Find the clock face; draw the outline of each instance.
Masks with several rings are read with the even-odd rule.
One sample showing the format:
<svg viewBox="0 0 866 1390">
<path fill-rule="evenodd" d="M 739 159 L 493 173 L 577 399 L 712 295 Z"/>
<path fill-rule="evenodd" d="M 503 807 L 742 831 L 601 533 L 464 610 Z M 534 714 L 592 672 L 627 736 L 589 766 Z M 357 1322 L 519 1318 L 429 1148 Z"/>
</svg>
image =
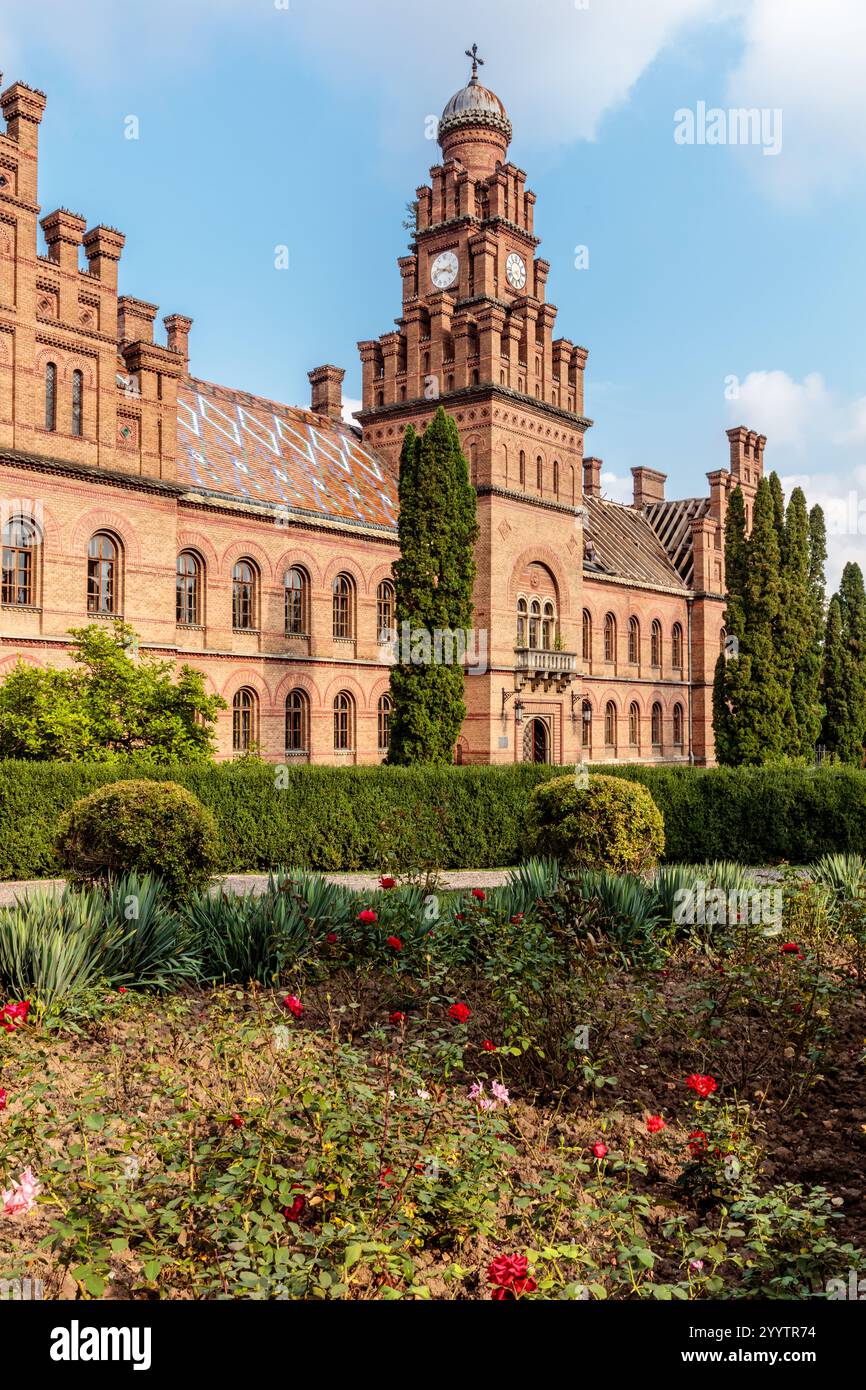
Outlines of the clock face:
<svg viewBox="0 0 866 1390">
<path fill-rule="evenodd" d="M 506 259 L 506 274 L 509 284 L 516 290 L 521 290 L 525 287 L 527 279 L 527 272 L 525 262 L 518 253 L 512 251 Z"/>
<path fill-rule="evenodd" d="M 449 288 L 458 278 L 459 264 L 456 254 L 449 250 L 441 253 L 433 260 L 430 269 L 431 281 L 436 288 L 441 290 Z"/>
</svg>

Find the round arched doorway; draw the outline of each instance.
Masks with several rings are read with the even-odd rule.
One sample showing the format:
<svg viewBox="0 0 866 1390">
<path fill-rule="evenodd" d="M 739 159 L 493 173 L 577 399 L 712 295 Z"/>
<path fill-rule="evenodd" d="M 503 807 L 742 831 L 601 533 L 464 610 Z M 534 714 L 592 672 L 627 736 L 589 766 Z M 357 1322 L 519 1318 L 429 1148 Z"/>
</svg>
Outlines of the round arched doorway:
<svg viewBox="0 0 866 1390">
<path fill-rule="evenodd" d="M 523 745 L 524 761 L 535 763 L 548 763 L 550 759 L 550 731 L 546 720 L 539 718 L 533 718 L 528 721 L 524 728 Z"/>
</svg>

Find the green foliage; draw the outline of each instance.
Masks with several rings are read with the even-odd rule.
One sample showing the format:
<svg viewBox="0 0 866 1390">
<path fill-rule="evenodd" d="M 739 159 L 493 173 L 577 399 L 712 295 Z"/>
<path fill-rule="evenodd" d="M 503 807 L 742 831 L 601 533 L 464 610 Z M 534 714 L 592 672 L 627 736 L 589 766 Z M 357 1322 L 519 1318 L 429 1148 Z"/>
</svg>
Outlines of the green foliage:
<svg viewBox="0 0 866 1390">
<path fill-rule="evenodd" d="M 188 952 L 185 931 L 170 909 L 160 885 L 155 879 L 133 875 L 112 881 L 105 887 L 84 891 L 68 888 L 60 895 L 33 893 L 13 908 L 0 910 L 0 983 L 11 995 L 32 998 L 39 1008 L 47 1010 L 67 1003 L 101 979 L 113 985 L 163 990 L 197 976 L 199 970 Z"/>
<path fill-rule="evenodd" d="M 571 867 L 613 870 L 619 872 L 636 872 L 653 867 L 664 851 L 664 822 L 647 788 L 592 772 L 586 787 L 579 787 L 573 775 L 557 778 L 536 788 L 529 802 L 529 845 L 535 853 L 553 856 Z"/>
<path fill-rule="evenodd" d="M 218 860 L 218 836 L 214 818 L 190 792 L 175 783 L 140 779 L 117 782 L 94 792 L 73 805 L 59 826 L 57 844 L 58 856 L 76 882 L 98 882 L 133 871 L 146 874 L 159 874 L 173 899 L 208 883 Z"/>
<path fill-rule="evenodd" d="M 476 500 L 455 422 L 440 407 L 421 438 L 408 426 L 400 461 L 399 500 L 400 556 L 394 565 L 397 632 L 425 633 L 432 642 L 434 633 L 468 633 L 473 621 L 472 593 L 475 575 L 474 544 L 477 537 Z M 391 672 L 391 691 L 394 702 L 389 759 L 392 764 L 450 764 L 465 716 L 463 664 L 431 661 L 428 657 L 416 663 L 401 659 Z"/>
<path fill-rule="evenodd" d="M 834 595 L 829 607 L 825 640 L 824 689 L 825 713 L 821 739 L 830 755 L 841 762 L 862 766 L 866 736 L 866 596 L 862 573 L 858 565 L 849 562 L 844 568 L 838 594 Z"/>
<path fill-rule="evenodd" d="M 173 663 L 139 650 L 136 636 L 131 626 L 116 620 L 109 631 L 95 624 L 70 631 L 75 640 L 72 654 L 77 667 L 73 670 L 37 669 L 21 661 L 0 685 L 0 757 L 22 759 L 109 760 L 141 751 L 158 761 L 209 759 L 213 753 L 215 716 L 226 704 L 219 696 L 206 695 L 203 675 L 184 664 L 177 673 Z"/>
</svg>

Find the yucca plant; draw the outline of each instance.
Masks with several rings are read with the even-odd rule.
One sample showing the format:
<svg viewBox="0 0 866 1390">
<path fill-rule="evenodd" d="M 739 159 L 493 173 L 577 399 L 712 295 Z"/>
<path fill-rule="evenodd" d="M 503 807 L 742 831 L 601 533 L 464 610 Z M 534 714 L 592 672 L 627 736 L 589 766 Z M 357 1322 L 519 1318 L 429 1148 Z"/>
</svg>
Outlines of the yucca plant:
<svg viewBox="0 0 866 1390">
<path fill-rule="evenodd" d="M 663 865 L 658 868 L 650 881 L 649 887 L 661 921 L 672 923 L 675 919 L 675 912 L 684 899 L 679 895 L 694 892 L 696 884 L 700 877 L 700 872 L 696 867 L 684 864 L 675 863 Z"/>
<path fill-rule="evenodd" d="M 626 950 L 647 944 L 662 920 L 651 886 L 640 875 L 611 873 L 605 870 L 583 870 L 575 875 L 575 880 L 583 897 L 598 904 L 605 932 Z"/>
<path fill-rule="evenodd" d="M 30 997 L 39 1008 L 47 1009 L 56 1002 L 94 983 L 106 974 L 105 962 L 119 946 L 125 929 L 118 922 L 107 920 L 102 895 L 66 889 L 60 897 L 43 892 L 32 894 L 12 908 L 0 911 L 0 982 L 7 992 L 21 998 Z"/>
<path fill-rule="evenodd" d="M 130 874 L 110 881 L 106 890 L 94 890 L 93 898 L 101 900 L 106 923 L 122 926 L 122 935 L 111 939 L 106 948 L 102 971 L 113 984 L 165 990 L 198 976 L 198 963 L 189 948 L 189 934 L 177 913 L 172 909 L 163 882 L 154 876 Z"/>
<path fill-rule="evenodd" d="M 815 884 L 831 893 L 838 903 L 856 900 L 866 887 L 866 861 L 861 855 L 854 853 L 834 853 L 825 855 L 814 864 L 810 871 L 810 877 Z"/>
<path fill-rule="evenodd" d="M 279 974 L 281 957 L 274 935 L 271 912 L 253 894 L 239 895 L 226 891 L 219 895 L 205 892 L 188 896 L 181 909 L 194 953 L 199 960 L 202 978 L 213 981 L 274 983 Z"/>
<path fill-rule="evenodd" d="M 554 857 L 532 857 L 508 873 L 506 882 L 496 893 L 496 899 L 510 915 L 525 914 L 539 901 L 552 897 L 557 891 L 559 884 L 559 863 Z"/>
</svg>

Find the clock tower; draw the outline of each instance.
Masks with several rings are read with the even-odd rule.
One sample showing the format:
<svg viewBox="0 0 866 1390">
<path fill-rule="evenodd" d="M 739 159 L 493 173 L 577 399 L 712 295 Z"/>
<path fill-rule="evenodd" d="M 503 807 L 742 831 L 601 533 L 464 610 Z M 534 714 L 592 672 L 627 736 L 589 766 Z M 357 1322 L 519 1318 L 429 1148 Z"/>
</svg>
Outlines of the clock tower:
<svg viewBox="0 0 866 1390">
<path fill-rule="evenodd" d="M 513 128 L 501 99 L 479 81 L 477 48 L 473 44 L 471 80 L 446 104 L 437 130 L 442 159 L 416 194 L 416 223 L 408 255 L 399 259 L 403 306 L 394 331 L 358 344 L 363 366 L 363 404 L 357 415 L 366 442 L 396 465 L 408 423 L 421 433 L 439 404 L 456 420 L 478 498 L 479 539 L 476 551 L 475 625 L 489 665 L 485 673 L 466 676 L 467 719 L 458 753 L 466 761 L 511 762 L 542 753 L 545 761 L 568 762 L 577 759 L 579 731 L 571 717 L 570 685 L 576 678 L 583 548 L 583 433 L 591 423 L 584 415 L 584 371 L 588 351 L 554 334 L 557 309 L 545 301 L 549 264 L 539 256 L 534 226 L 535 195 L 526 188 L 526 174 L 507 158 Z M 537 709 L 541 725 L 530 738 L 522 726 Z M 536 603 L 539 625 L 528 640 Z"/>
</svg>

